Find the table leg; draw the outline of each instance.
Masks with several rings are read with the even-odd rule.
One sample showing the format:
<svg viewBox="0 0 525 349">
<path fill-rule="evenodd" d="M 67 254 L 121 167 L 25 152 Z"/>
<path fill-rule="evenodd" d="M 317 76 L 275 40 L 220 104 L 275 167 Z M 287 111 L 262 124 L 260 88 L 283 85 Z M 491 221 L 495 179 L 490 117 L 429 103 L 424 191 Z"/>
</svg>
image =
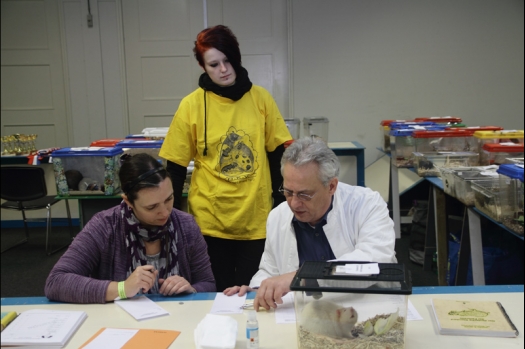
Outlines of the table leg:
<svg viewBox="0 0 525 349">
<path fill-rule="evenodd" d="M 484 265 L 483 256 L 482 242 L 481 229 L 480 217 L 472 208 L 468 208 L 469 229 L 470 241 L 470 245 L 472 260 L 473 285 L 485 285 Z"/>
<path fill-rule="evenodd" d="M 460 246 L 458 255 L 458 259 L 456 272 L 455 285 L 458 286 L 467 285 L 468 268 L 470 259 L 470 238 L 468 220 L 468 216 L 467 207 L 465 207 L 464 211 L 462 228 Z"/>
<path fill-rule="evenodd" d="M 439 286 L 446 286 L 447 282 L 446 278 L 448 261 L 448 247 L 447 224 L 446 199 L 444 191 L 434 186 L 433 191 L 435 223 L 436 240 L 437 248 L 437 258 L 438 280 Z"/>
<path fill-rule="evenodd" d="M 392 204 L 392 208 L 394 227 L 396 239 L 401 238 L 400 209 L 399 194 L 399 190 L 398 169 L 395 165 L 395 156 L 391 156 L 390 177 L 390 195 Z"/>
</svg>

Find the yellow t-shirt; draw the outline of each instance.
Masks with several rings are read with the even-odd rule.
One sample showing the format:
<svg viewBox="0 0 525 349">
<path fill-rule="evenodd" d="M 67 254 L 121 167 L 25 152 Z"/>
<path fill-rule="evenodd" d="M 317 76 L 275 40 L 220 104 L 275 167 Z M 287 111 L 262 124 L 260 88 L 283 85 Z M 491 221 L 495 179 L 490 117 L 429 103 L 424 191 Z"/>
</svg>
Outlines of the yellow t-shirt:
<svg viewBox="0 0 525 349">
<path fill-rule="evenodd" d="M 193 214 L 204 235 L 232 240 L 252 240 L 265 238 L 266 219 L 272 207 L 272 190 L 268 159 L 266 152 L 272 152 L 280 145 L 292 138 L 273 98 L 264 88 L 255 85 L 237 102 L 199 88 L 184 98 L 175 114 L 160 152 L 161 157 L 185 167 L 194 159 L 194 168 L 188 196 L 189 212 Z M 207 108 L 205 128 L 204 100 L 205 95 Z M 207 156 L 202 155 L 207 142 Z"/>
</svg>

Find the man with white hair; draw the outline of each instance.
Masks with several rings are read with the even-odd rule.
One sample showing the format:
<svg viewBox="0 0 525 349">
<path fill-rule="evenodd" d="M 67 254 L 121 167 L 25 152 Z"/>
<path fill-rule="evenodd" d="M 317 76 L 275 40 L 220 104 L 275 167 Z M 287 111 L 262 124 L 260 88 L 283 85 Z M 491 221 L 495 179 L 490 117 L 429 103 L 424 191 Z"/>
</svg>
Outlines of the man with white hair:
<svg viewBox="0 0 525 349">
<path fill-rule="evenodd" d="M 282 303 L 281 297 L 289 291 L 291 282 L 300 266 L 306 261 L 325 261 L 334 259 L 352 261 L 364 261 L 384 263 L 395 263 L 395 236 L 394 225 L 385 202 L 378 193 L 368 188 L 349 185 L 338 181 L 340 164 L 338 158 L 322 139 L 308 137 L 294 141 L 285 151 L 281 160 L 281 172 L 283 176 L 283 184 L 280 190 L 287 200 L 270 212 L 267 220 L 265 249 L 261 259 L 258 272 L 252 278 L 249 286 L 235 286 L 225 289 L 224 294 L 231 295 L 238 293 L 240 297 L 247 292 L 257 289 L 254 306 L 257 311 L 260 306 L 266 309 L 275 308 Z"/>
</svg>

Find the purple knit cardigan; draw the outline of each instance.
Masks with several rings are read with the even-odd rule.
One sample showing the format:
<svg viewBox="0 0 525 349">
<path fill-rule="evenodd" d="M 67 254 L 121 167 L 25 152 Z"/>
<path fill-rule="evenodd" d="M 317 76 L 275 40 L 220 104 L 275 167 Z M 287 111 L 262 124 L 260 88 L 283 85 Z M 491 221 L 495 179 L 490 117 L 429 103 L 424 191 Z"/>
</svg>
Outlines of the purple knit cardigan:
<svg viewBox="0 0 525 349">
<path fill-rule="evenodd" d="M 111 281 L 122 281 L 126 279 L 127 250 L 125 240 L 124 222 L 121 217 L 120 205 L 98 213 L 92 217 L 81 232 L 77 235 L 68 249 L 52 269 L 46 281 L 45 294 L 50 300 L 72 303 L 105 303 L 106 290 Z M 173 209 L 171 216 L 179 241 L 183 247 L 178 252 L 179 275 L 183 277 L 199 292 L 215 292 L 216 288 L 207 251 L 207 246 L 199 228 L 192 215 Z"/>
</svg>

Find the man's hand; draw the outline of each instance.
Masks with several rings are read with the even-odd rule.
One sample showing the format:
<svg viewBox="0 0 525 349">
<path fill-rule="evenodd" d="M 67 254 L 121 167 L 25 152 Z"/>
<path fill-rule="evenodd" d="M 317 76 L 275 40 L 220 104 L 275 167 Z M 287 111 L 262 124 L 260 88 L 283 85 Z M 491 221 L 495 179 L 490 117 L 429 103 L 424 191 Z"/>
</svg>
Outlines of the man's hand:
<svg viewBox="0 0 525 349">
<path fill-rule="evenodd" d="M 231 296 L 237 293 L 238 293 L 238 296 L 244 296 L 247 292 L 254 291 L 248 286 L 244 285 L 242 286 L 236 286 L 230 287 L 224 290 L 223 293 L 224 294 L 227 296 Z"/>
<path fill-rule="evenodd" d="M 290 291 L 290 285 L 296 273 L 295 271 L 289 273 L 273 277 L 263 280 L 259 288 L 255 297 L 254 304 L 254 308 L 257 312 L 261 306 L 267 310 L 271 308 L 277 308 L 277 304 L 283 304 L 282 297 L 283 296 Z"/>
</svg>

